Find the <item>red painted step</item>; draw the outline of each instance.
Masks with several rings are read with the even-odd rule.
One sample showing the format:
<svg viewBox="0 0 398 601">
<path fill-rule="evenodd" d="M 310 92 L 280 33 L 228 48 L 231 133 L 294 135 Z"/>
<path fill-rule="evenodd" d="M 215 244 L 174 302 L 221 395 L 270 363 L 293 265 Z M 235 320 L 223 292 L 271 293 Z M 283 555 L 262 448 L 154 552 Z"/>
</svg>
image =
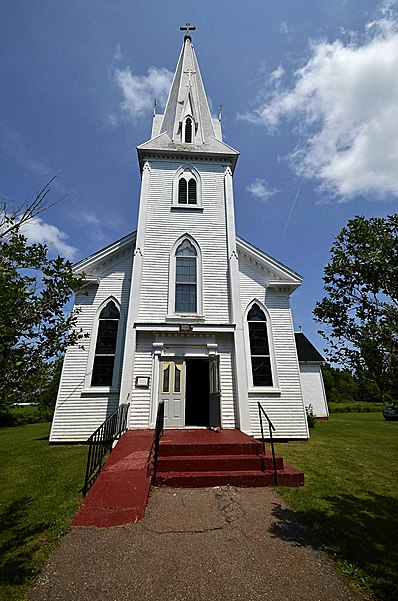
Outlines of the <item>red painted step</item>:
<svg viewBox="0 0 398 601">
<path fill-rule="evenodd" d="M 221 455 L 246 455 L 256 454 L 261 445 L 257 441 L 238 430 L 221 430 L 217 432 L 205 429 L 203 430 L 165 430 L 160 443 L 159 456 L 168 456 L 172 455 L 179 456 L 188 455 L 186 456 Z"/>
<path fill-rule="evenodd" d="M 157 483 L 171 486 L 194 487 L 219 486 L 227 484 L 238 486 L 274 486 L 273 460 L 270 451 L 263 453 L 263 446 L 252 438 L 238 430 L 222 430 L 215 432 L 208 430 L 166 430 L 160 442 L 157 477 Z M 291 466 L 285 465 L 282 457 L 276 456 L 277 481 L 279 485 L 290 486 L 301 486 L 304 482 L 304 474 Z"/>
<path fill-rule="evenodd" d="M 157 477 L 157 484 L 173 487 L 204 487 L 230 485 L 241 487 L 251 487 L 274 486 L 274 475 L 273 471 L 254 471 L 217 471 L 213 472 L 209 471 L 200 473 L 186 472 L 173 472 L 159 473 Z M 277 484 L 281 486 L 288 486 L 295 487 L 304 485 L 304 474 L 291 466 L 286 465 L 284 470 L 277 472 Z"/>
<path fill-rule="evenodd" d="M 272 470 L 273 463 L 271 455 L 238 455 L 229 454 L 227 455 L 205 455 L 201 456 L 197 455 L 191 456 L 186 455 L 180 456 L 175 456 L 167 455 L 158 459 L 158 468 L 159 472 L 188 471 L 196 472 L 211 471 L 241 471 Z M 283 469 L 283 458 L 277 455 L 276 460 L 277 469 Z"/>
</svg>

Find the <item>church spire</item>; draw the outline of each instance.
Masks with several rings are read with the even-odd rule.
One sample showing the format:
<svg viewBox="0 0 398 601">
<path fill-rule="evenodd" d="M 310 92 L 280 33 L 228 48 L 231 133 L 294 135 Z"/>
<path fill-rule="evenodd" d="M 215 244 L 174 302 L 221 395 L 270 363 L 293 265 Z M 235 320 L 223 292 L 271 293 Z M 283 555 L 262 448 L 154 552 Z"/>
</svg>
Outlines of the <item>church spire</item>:
<svg viewBox="0 0 398 601">
<path fill-rule="evenodd" d="M 192 134 L 191 143 L 202 144 L 206 142 L 210 136 L 214 137 L 215 133 L 208 103 L 196 56 L 192 43 L 190 31 L 197 29 L 188 23 L 179 29 L 186 31 L 182 48 L 173 80 L 160 129 L 160 133 L 166 132 L 173 142 L 185 142 L 185 121 L 190 118 L 192 125 Z"/>
<path fill-rule="evenodd" d="M 187 156 L 205 156 L 211 159 L 216 158 L 229 160 L 233 172 L 239 153 L 222 141 L 221 123 L 219 118 L 211 116 L 210 110 L 198 63 L 192 43 L 190 32 L 197 28 L 187 23 L 181 30 L 186 32 L 165 109 L 164 114 L 158 114 L 155 109 L 153 118 L 151 139 L 137 147 L 141 172 L 147 157 L 156 155 L 179 156 L 183 153 Z"/>
</svg>

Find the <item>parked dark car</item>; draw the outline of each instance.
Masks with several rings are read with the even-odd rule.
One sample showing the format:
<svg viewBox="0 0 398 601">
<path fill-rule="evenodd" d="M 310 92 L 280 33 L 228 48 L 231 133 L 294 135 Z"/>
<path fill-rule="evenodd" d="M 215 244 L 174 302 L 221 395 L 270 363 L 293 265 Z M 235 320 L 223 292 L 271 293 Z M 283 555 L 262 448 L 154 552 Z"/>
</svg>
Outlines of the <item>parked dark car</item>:
<svg viewBox="0 0 398 601">
<path fill-rule="evenodd" d="M 388 406 L 383 409 L 383 413 L 384 419 L 389 421 L 394 420 L 398 420 L 398 405 L 394 405 L 392 406 Z"/>
</svg>

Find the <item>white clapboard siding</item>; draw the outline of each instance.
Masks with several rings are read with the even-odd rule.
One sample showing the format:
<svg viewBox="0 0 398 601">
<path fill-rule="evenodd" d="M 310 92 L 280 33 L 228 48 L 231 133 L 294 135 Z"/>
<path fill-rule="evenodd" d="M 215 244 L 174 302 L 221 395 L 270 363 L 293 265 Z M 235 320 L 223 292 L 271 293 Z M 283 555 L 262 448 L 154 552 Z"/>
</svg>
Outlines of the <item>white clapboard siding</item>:
<svg viewBox="0 0 398 601">
<path fill-rule="evenodd" d="M 226 233 L 226 224 L 224 196 L 224 168 L 220 163 L 196 162 L 191 163 L 200 173 L 202 186 L 202 209 L 191 209 L 172 207 L 173 179 L 182 162 L 170 161 L 152 161 L 151 166 L 145 241 L 143 252 L 143 269 L 142 273 L 139 322 L 164 322 L 168 311 L 170 253 L 175 242 L 185 233 L 189 234 L 197 241 L 202 253 L 203 289 L 203 311 L 206 321 L 216 323 L 229 323 L 228 284 L 228 259 Z"/>
<path fill-rule="evenodd" d="M 260 402 L 276 428 L 275 439 L 308 439 L 308 431 L 302 395 L 297 355 L 291 314 L 289 302 L 289 292 L 266 287 L 270 279 L 274 281 L 274 277 L 241 253 L 239 257 L 241 306 L 244 315 L 250 302 L 257 299 L 264 304 L 268 311 L 270 320 L 270 326 L 269 330 L 272 335 L 270 348 L 275 360 L 274 384 L 278 386 L 279 392 L 256 391 L 254 387 L 248 391 L 251 434 L 257 437 L 261 435 L 257 403 Z M 244 324 L 246 337 L 248 337 L 247 324 Z M 250 370 L 250 357 L 246 363 Z"/>
<path fill-rule="evenodd" d="M 93 352 L 96 341 L 92 339 L 92 328 L 99 308 L 108 298 L 113 296 L 121 304 L 121 317 L 119 334 L 122 343 L 118 347 L 123 351 L 131 277 L 132 263 L 132 249 L 131 251 L 116 255 L 101 266 L 97 266 L 95 275 L 99 278 L 99 284 L 91 283 L 83 288 L 81 292 L 76 295 L 75 304 L 76 309 L 80 312 L 78 316 L 77 328 L 82 330 L 87 335 L 80 344 L 69 348 L 66 353 L 50 437 L 50 442 L 76 442 L 85 441 L 91 434 L 117 407 L 119 403 L 119 396 L 117 392 L 107 392 L 99 390 L 90 392 L 87 386 L 90 369 L 89 365 L 90 347 Z M 123 361 L 120 356 L 120 366 Z"/>
<path fill-rule="evenodd" d="M 300 376 L 304 402 L 306 407 L 312 405 L 313 412 L 315 416 L 325 418 L 329 416 L 328 408 L 320 363 L 300 363 Z"/>
<path fill-rule="evenodd" d="M 217 339 L 218 346 L 217 351 L 220 355 L 220 379 L 221 401 L 221 423 L 223 428 L 236 428 L 236 387 L 234 361 L 234 346 L 232 336 L 223 336 L 219 335 Z"/>
<path fill-rule="evenodd" d="M 239 263 L 239 281 L 242 313 L 244 313 L 250 302 L 255 298 L 265 304 L 266 287 L 270 279 L 270 274 L 260 267 L 253 261 L 241 253 L 238 253 Z"/>
<path fill-rule="evenodd" d="M 133 384 L 131 396 L 130 423 L 130 428 L 149 428 L 150 422 L 151 390 L 153 386 L 157 387 L 157 383 L 153 382 L 152 374 L 153 364 L 153 344 L 154 340 L 152 334 L 141 332 L 137 333 L 136 349 L 134 365 L 134 371 Z M 137 376 L 150 378 L 150 388 L 139 388 L 135 387 L 135 382 Z"/>
</svg>

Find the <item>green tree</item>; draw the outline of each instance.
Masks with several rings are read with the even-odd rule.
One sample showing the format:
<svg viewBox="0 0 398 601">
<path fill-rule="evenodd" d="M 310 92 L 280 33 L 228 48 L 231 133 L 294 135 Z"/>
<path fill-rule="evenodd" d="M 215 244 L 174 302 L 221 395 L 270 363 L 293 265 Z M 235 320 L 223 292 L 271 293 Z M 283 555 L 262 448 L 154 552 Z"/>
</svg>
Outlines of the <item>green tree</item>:
<svg viewBox="0 0 398 601">
<path fill-rule="evenodd" d="M 48 248 L 42 244 L 29 244 L 26 236 L 22 233 L 24 224 L 54 204 L 47 200 L 51 182 L 38 194 L 33 202 L 13 212 L 9 212 L 4 204 L 0 215 L 0 407 L 9 406 L 16 402 L 34 400 L 47 382 L 54 360 L 65 352 L 66 347 L 77 342 L 82 335 L 76 328 L 76 312 L 65 312 L 65 306 L 72 294 L 79 284 L 79 279 L 74 276 L 71 262 L 61 257 L 52 258 L 48 257 Z"/>
<path fill-rule="evenodd" d="M 328 328 L 320 332 L 329 344 L 327 355 L 329 360 L 342 365 L 356 373 L 366 374 L 367 378 L 376 382 L 383 398 L 398 379 L 398 215 L 394 214 L 383 218 L 366 218 L 357 216 L 349 221 L 336 238 L 331 250 L 331 259 L 324 271 L 324 288 L 326 295 L 316 306 L 314 313 L 316 320 L 325 324 Z"/>
</svg>

